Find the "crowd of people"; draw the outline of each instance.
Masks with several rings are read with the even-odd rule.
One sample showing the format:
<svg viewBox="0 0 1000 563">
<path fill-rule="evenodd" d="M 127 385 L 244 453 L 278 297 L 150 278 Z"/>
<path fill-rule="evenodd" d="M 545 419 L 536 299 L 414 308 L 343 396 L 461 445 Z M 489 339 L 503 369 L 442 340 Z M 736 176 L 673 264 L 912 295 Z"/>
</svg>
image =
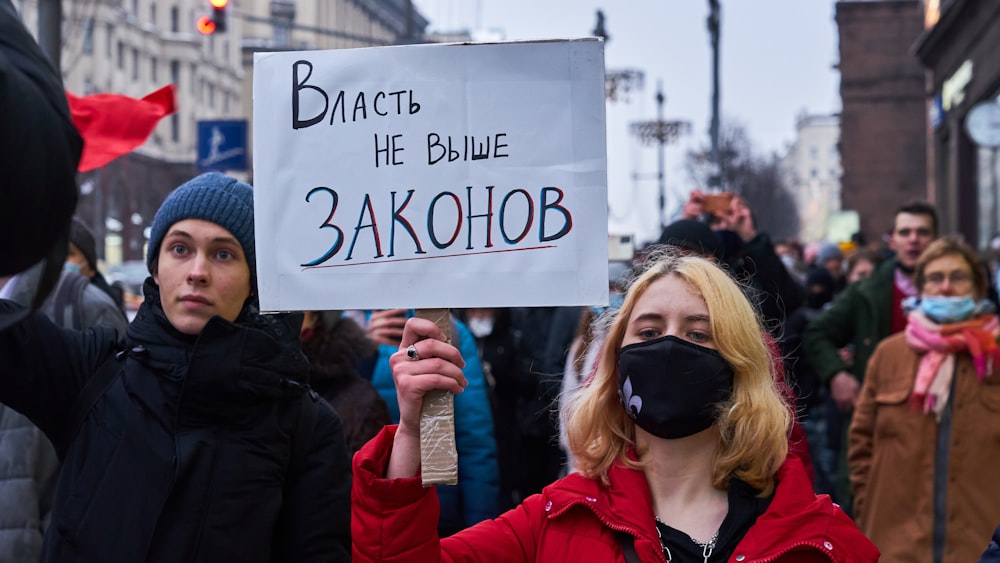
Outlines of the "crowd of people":
<svg viewBox="0 0 1000 563">
<path fill-rule="evenodd" d="M 954 234 L 941 234 L 933 205 L 902 201 L 880 244 L 840 241 L 811 245 L 772 240 L 739 195 L 709 207 L 709 195 L 695 190 L 675 220 L 625 268 L 609 268 L 607 306 L 453 309 L 449 331 L 409 310 L 310 311 L 264 315 L 259 312 L 252 185 L 216 172 L 199 175 L 177 187 L 158 208 L 150 230 L 143 301 L 131 322 L 98 268 L 97 241 L 73 213 L 75 167 L 81 151 L 55 76 L 5 0 L 0 0 L 0 89 L 0 111 L 19 120 L 23 148 L 51 156 L 46 165 L 0 152 L 4 196 L 20 206 L 14 215 L 0 208 L 0 235 L 20 242 L 0 256 L 0 560 L 13 562 L 134 561 L 684 561 L 987 562 L 1000 560 L 1000 483 L 993 474 L 1000 437 L 1000 324 L 997 317 L 997 265 Z M 425 394 L 443 390 L 454 394 L 458 484 L 427 487 L 421 483 L 420 414 Z M 48 102 L 21 109 L 24 91 Z M 37 232 L 41 216 L 51 227 Z"/>
</svg>

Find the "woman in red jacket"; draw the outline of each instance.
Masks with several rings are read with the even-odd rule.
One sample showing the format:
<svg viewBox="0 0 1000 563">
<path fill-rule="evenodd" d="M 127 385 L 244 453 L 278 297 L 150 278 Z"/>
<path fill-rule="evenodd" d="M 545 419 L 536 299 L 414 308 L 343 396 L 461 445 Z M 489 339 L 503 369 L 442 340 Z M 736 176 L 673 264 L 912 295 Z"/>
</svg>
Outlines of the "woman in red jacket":
<svg viewBox="0 0 1000 563">
<path fill-rule="evenodd" d="M 400 349 L 391 359 L 401 411 L 400 425 L 386 428 L 355 456 L 352 529 L 354 561 L 524 561 L 602 561 L 865 562 L 878 560 L 878 551 L 828 497 L 815 495 L 797 457 L 786 455 L 789 412 L 772 379 L 773 366 L 755 312 L 734 280 L 707 260 L 667 253 L 654 259 L 633 284 L 609 330 L 594 379 L 575 396 L 565 413 L 569 444 L 580 471 L 563 478 L 495 520 L 483 522 L 443 540 L 436 536 L 437 500 L 433 489 L 420 486 L 419 415 L 423 394 L 432 389 L 463 391 L 462 358 L 432 323 L 413 318 L 407 323 Z"/>
</svg>

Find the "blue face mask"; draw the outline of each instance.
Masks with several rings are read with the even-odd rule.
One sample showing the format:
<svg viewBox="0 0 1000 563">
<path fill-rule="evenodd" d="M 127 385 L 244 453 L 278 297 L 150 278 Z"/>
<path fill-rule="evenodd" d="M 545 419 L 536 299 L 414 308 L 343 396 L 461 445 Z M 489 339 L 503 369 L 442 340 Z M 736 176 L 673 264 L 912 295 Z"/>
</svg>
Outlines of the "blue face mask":
<svg viewBox="0 0 1000 563">
<path fill-rule="evenodd" d="M 63 266 L 63 271 L 70 273 L 76 274 L 80 274 L 80 268 L 79 264 L 72 262 L 65 262 Z"/>
<path fill-rule="evenodd" d="M 976 301 L 970 296 L 960 296 L 956 297 L 946 296 L 925 296 L 920 301 L 919 306 L 922 312 L 933 321 L 944 324 L 965 321 L 972 317 L 976 310 Z"/>
</svg>

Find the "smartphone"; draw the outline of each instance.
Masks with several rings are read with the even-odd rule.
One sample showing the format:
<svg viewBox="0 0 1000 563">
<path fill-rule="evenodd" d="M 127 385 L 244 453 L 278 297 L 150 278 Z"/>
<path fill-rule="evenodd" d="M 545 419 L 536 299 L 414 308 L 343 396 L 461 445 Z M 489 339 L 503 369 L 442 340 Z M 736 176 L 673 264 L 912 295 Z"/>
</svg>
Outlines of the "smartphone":
<svg viewBox="0 0 1000 563">
<path fill-rule="evenodd" d="M 710 213 L 718 213 L 727 211 L 731 208 L 731 204 L 734 194 L 730 192 L 724 192 L 726 193 L 714 194 L 706 194 L 704 197 L 704 211 Z"/>
</svg>

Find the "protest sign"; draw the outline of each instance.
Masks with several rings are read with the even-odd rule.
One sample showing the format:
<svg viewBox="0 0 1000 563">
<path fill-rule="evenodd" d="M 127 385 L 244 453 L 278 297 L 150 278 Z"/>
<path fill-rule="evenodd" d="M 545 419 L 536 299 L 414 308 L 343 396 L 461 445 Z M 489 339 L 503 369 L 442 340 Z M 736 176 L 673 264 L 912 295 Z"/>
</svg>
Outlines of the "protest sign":
<svg viewBox="0 0 1000 563">
<path fill-rule="evenodd" d="M 345 50 L 256 53 L 254 64 L 253 154 L 258 290 L 262 311 L 607 304 L 607 199 L 603 43 L 592 39 L 484 44 L 414 45 Z"/>
</svg>

